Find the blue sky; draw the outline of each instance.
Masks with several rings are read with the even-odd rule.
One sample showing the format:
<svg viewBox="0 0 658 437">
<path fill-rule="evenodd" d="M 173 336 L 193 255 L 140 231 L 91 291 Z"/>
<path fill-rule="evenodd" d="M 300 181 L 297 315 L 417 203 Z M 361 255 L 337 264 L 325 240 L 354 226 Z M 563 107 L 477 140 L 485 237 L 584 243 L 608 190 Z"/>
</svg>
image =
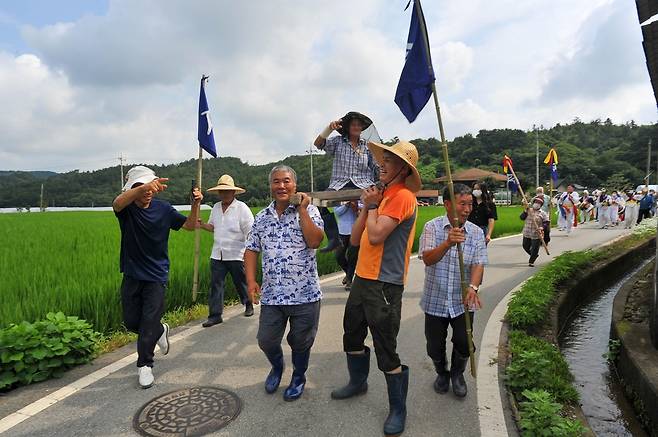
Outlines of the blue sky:
<svg viewBox="0 0 658 437">
<path fill-rule="evenodd" d="M 72 22 L 87 14 L 100 15 L 106 12 L 108 7 L 108 0 L 66 0 L 62 1 L 34 0 L 17 0 L 0 3 L 0 49 L 16 54 L 24 53 L 30 49 L 21 36 L 21 27 L 27 25 L 39 27 L 59 22 Z"/>
<path fill-rule="evenodd" d="M 225 0 L 110 0 L 106 1 L 13 1 L 0 4 L 0 101 L 5 109 L 0 121 L 0 168 L 5 169 L 85 170 L 115 165 L 121 152 L 132 162 L 177 162 L 195 156 L 196 112 L 199 79 L 203 72 L 211 76 L 207 91 L 220 156 L 236 156 L 248 162 L 263 163 L 306 151 L 314 137 L 330 121 L 353 109 L 370 115 L 384 139 L 438 136 L 434 114 L 428 107 L 413 124 L 408 124 L 392 100 L 403 63 L 411 9 L 403 11 L 406 1 L 374 0 L 332 0 L 330 8 L 324 0 L 273 0 L 266 2 L 240 2 Z M 534 125 L 609 117 L 616 122 L 655 123 L 656 107 L 645 65 L 636 10 L 625 0 L 424 0 L 424 7 L 448 138 L 493 128 L 531 129 Z"/>
</svg>

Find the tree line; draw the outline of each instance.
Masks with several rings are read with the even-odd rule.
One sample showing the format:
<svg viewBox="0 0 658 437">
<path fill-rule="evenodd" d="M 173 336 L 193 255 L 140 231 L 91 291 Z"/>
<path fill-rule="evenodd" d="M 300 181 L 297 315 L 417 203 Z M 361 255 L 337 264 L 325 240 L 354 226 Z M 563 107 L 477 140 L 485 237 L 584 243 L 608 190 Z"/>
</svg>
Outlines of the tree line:
<svg viewBox="0 0 658 437">
<path fill-rule="evenodd" d="M 536 130 L 504 129 L 480 130 L 476 135 L 468 134 L 457 137 L 449 143 L 452 170 L 475 167 L 502 173 L 502 158 L 506 154 L 512 157 L 515 170 L 525 188 L 532 188 L 535 184 L 535 152 L 538 139 L 540 154 L 540 183 L 548 182 L 549 172 L 543 160 L 550 147 L 556 148 L 559 156 L 558 172 L 561 178 L 593 189 L 600 187 L 620 189 L 641 184 L 646 173 L 647 145 L 651 139 L 658 149 L 658 125 L 637 125 L 633 121 L 623 124 L 614 124 L 609 120 L 594 120 L 587 123 L 575 118 L 571 123 L 545 128 L 541 126 Z M 115 166 L 93 171 L 58 173 L 40 172 L 0 172 L 0 207 L 38 207 L 40 199 L 40 185 L 44 182 L 44 203 L 48 206 L 109 206 L 121 187 L 119 166 Z M 270 198 L 267 180 L 270 169 L 276 164 L 284 163 L 295 169 L 298 175 L 298 190 L 310 191 L 310 157 L 306 155 L 294 155 L 277 162 L 261 165 L 251 165 L 233 157 L 204 159 L 203 189 L 214 185 L 219 176 L 226 173 L 233 176 L 237 184 L 248 191 L 240 198 L 253 205 L 267 204 Z M 196 160 L 189 160 L 177 164 L 163 165 L 143 164 L 153 168 L 158 176 L 170 178 L 168 190 L 160 197 L 175 204 L 187 203 L 191 184 L 196 172 Z M 425 188 L 440 188 L 432 181 L 443 174 L 442 154 L 439 141 L 435 138 L 410 140 L 416 145 L 420 156 L 419 167 Z M 316 190 L 327 187 L 331 174 L 332 159 L 324 155 L 314 155 L 314 182 Z M 656 169 L 658 151 L 652 157 L 651 169 Z"/>
</svg>

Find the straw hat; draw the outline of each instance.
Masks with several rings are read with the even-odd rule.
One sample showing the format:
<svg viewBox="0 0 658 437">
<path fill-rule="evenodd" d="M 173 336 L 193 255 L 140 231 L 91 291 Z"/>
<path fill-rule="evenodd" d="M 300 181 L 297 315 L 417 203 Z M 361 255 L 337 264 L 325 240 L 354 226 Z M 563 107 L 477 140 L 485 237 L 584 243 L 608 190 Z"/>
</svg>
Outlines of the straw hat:
<svg viewBox="0 0 658 437">
<path fill-rule="evenodd" d="M 233 191 L 237 194 L 241 194 L 245 192 L 244 188 L 235 187 L 233 178 L 229 175 L 225 174 L 220 177 L 217 182 L 217 185 L 207 190 L 208 192 L 227 191 Z"/>
<path fill-rule="evenodd" d="M 544 200 L 542 196 L 537 196 L 533 198 L 533 203 L 538 203 L 542 205 L 544 204 Z"/>
<path fill-rule="evenodd" d="M 144 166 L 135 166 L 130 169 L 127 173 L 126 178 L 126 182 L 121 191 L 126 191 L 130 189 L 137 183 L 145 184 L 150 182 L 158 178 L 155 174 L 155 172 L 149 168 Z"/>
<path fill-rule="evenodd" d="M 418 160 L 418 153 L 416 147 L 410 142 L 400 140 L 392 146 L 387 146 L 383 144 L 374 142 L 369 142 L 368 147 L 379 165 L 383 160 L 383 155 L 385 151 L 394 154 L 404 161 L 412 169 L 412 173 L 405 179 L 405 185 L 414 193 L 418 192 L 422 187 L 421 177 L 416 167 Z"/>
</svg>

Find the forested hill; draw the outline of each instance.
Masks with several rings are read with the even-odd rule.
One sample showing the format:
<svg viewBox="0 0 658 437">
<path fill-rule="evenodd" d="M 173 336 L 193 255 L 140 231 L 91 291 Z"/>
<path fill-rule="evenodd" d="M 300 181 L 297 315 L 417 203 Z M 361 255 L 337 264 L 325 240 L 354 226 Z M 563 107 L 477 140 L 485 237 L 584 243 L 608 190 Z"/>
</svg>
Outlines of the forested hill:
<svg viewBox="0 0 658 437">
<path fill-rule="evenodd" d="M 658 150 L 658 124 L 639 126 L 632 122 L 617 126 L 608 120 L 584 123 L 576 119 L 572 123 L 539 130 L 540 158 L 542 162 L 550 144 L 557 149 L 559 157 L 558 170 L 561 178 L 592 188 L 603 186 L 616 189 L 640 184 L 646 172 L 647 147 L 650 137 Z M 44 200 L 48 206 L 109 206 L 120 189 L 120 170 L 117 166 L 89 172 L 72 172 L 57 174 L 46 172 L 0 172 L 0 207 L 38 206 L 40 186 L 44 182 Z M 501 171 L 502 158 L 505 153 L 513 158 L 515 169 L 523 184 L 529 188 L 534 187 L 536 132 L 513 129 L 482 130 L 475 136 L 469 134 L 455 138 L 449 145 L 453 171 L 463 168 L 477 167 L 494 171 Z M 231 174 L 239 185 L 248 190 L 241 198 L 253 204 L 261 204 L 268 201 L 269 195 L 267 176 L 274 163 L 263 165 L 250 165 L 233 156 L 204 160 L 204 189 L 214 184 L 218 177 L 225 173 Z M 147 164 L 160 176 L 170 178 L 169 189 L 160 196 L 174 203 L 186 203 L 191 182 L 196 172 L 196 161 L 190 160 L 181 163 L 161 166 Z M 435 138 L 412 140 L 420 154 L 420 169 L 426 188 L 437 187 L 430 181 L 444 173 L 440 144 Z M 310 157 L 306 156 L 289 156 L 280 162 L 291 166 L 298 172 L 299 190 L 310 190 Z M 315 155 L 314 160 L 315 187 L 326 187 L 331 171 L 331 159 L 323 155 Z M 541 180 L 545 182 L 548 178 L 547 167 L 540 161 Z M 658 151 L 652 157 L 652 169 L 656 167 Z"/>
</svg>

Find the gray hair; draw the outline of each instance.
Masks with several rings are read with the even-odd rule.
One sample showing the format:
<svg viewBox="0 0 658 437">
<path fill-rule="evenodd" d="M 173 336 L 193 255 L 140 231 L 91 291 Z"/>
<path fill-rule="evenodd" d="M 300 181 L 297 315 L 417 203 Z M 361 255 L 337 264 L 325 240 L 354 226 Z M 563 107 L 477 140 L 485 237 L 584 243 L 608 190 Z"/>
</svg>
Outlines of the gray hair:
<svg viewBox="0 0 658 437">
<path fill-rule="evenodd" d="M 273 175 L 278 172 L 285 172 L 289 173 L 295 183 L 297 183 L 297 176 L 295 170 L 289 166 L 282 164 L 280 164 L 275 166 L 270 170 L 269 177 L 268 179 L 270 184 L 272 183 L 273 179 Z"/>
<path fill-rule="evenodd" d="M 462 195 L 468 195 L 472 194 L 471 188 L 464 184 L 460 183 L 453 184 L 454 193 L 455 197 Z M 446 200 L 450 200 L 450 195 L 449 186 L 446 186 L 443 191 L 442 196 L 445 202 Z"/>
<path fill-rule="evenodd" d="M 538 193 L 544 194 L 544 188 L 540 186 L 536 188 L 536 193 L 540 194 Z"/>
</svg>

